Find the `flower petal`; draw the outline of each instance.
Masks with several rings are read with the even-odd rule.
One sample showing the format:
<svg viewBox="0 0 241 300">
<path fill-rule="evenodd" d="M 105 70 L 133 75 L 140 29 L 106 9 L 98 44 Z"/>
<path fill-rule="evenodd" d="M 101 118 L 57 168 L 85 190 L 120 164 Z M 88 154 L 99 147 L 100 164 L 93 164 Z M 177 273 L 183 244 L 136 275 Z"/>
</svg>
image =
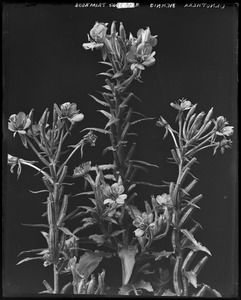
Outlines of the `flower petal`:
<svg viewBox="0 0 241 300">
<path fill-rule="evenodd" d="M 103 204 L 109 204 L 107 203 L 113 204 L 115 201 L 109 198 L 108 198 L 104 200 Z"/>
<path fill-rule="evenodd" d="M 141 229 L 137 228 L 134 232 L 136 237 L 141 237 L 144 233 L 145 232 Z"/>
<path fill-rule="evenodd" d="M 83 120 L 84 119 L 84 115 L 81 113 L 79 114 L 77 114 L 72 117 L 73 118 L 69 118 L 70 121 L 73 122 L 79 122 Z"/>
<path fill-rule="evenodd" d="M 116 203 L 120 204 L 124 204 L 126 202 L 124 201 L 127 197 L 127 195 L 125 194 L 121 195 L 120 194 L 116 200 Z"/>
<path fill-rule="evenodd" d="M 26 122 L 24 126 L 24 129 L 26 129 L 31 125 L 31 121 L 30 118 L 26 117 Z"/>
</svg>

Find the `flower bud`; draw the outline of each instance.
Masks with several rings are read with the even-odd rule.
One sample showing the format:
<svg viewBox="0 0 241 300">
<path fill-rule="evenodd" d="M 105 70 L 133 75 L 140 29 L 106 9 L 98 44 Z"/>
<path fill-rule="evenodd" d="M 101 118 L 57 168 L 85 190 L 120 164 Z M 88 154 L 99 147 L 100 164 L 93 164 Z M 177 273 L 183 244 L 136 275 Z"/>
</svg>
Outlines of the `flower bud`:
<svg viewBox="0 0 241 300">
<path fill-rule="evenodd" d="M 94 26 L 90 31 L 90 35 L 92 39 L 98 43 L 103 42 L 105 40 L 106 36 L 107 27 L 105 26 L 109 23 L 100 23 L 96 22 Z"/>
<path fill-rule="evenodd" d="M 126 40 L 126 33 L 122 22 L 120 22 L 120 28 L 119 26 L 120 35 L 123 41 L 125 42 Z"/>
<path fill-rule="evenodd" d="M 111 27 L 111 35 L 114 36 L 116 35 L 116 23 L 115 25 L 116 21 L 113 21 Z"/>
</svg>

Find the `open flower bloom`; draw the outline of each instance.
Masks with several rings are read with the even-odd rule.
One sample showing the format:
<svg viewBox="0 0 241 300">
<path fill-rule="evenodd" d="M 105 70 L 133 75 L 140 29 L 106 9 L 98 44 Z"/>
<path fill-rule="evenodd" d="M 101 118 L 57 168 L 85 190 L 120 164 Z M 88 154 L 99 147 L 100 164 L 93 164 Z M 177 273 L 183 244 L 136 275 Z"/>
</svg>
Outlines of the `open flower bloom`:
<svg viewBox="0 0 241 300">
<path fill-rule="evenodd" d="M 106 184 L 103 189 L 103 194 L 107 197 L 104 201 L 104 204 L 108 204 L 108 203 L 112 204 L 116 203 L 122 205 L 124 204 L 124 201 L 127 197 L 127 195 L 123 193 L 125 189 L 120 180 L 118 180 L 118 183 L 115 183 L 110 186 L 111 185 Z"/>
<path fill-rule="evenodd" d="M 163 205 L 168 207 L 172 207 L 173 206 L 172 202 L 171 197 L 169 194 L 163 193 L 165 194 L 159 195 L 156 197 L 156 200 L 159 205 Z"/>
<path fill-rule="evenodd" d="M 143 235 L 149 226 L 153 226 L 154 225 L 153 221 L 154 217 L 152 213 L 147 214 L 146 212 L 143 212 L 141 216 L 136 216 L 136 218 L 133 222 L 133 225 L 138 228 L 134 231 L 136 237 L 140 237 L 143 236 Z"/>
<path fill-rule="evenodd" d="M 169 104 L 172 106 L 172 107 L 180 111 L 188 110 L 192 107 L 192 103 L 189 101 L 183 98 L 184 99 L 179 99 L 179 103 L 173 103 L 173 102 Z"/>
<path fill-rule="evenodd" d="M 87 161 L 89 162 L 85 162 L 83 163 L 79 166 L 74 169 L 74 171 L 73 178 L 86 176 L 89 172 L 91 168 L 91 161 Z"/>
<path fill-rule="evenodd" d="M 216 128 L 216 134 L 220 136 L 230 136 L 232 135 L 234 131 L 233 128 L 235 127 L 231 126 L 225 126 L 229 124 L 223 116 L 219 116 L 216 121 L 214 121 Z"/>
<path fill-rule="evenodd" d="M 90 35 L 88 35 L 87 34 L 89 43 L 84 43 L 83 46 L 85 50 L 87 50 L 92 49 L 90 50 L 102 48 L 104 45 L 104 43 L 106 36 L 107 27 L 108 23 L 102 23 L 96 22 L 94 26 L 90 31 Z"/>
<path fill-rule="evenodd" d="M 152 52 L 152 48 L 157 44 L 157 40 L 156 37 L 158 36 L 151 36 L 150 30 L 149 26 L 146 30 L 142 29 L 138 30 L 137 35 L 137 39 L 133 38 L 131 34 L 129 40 L 132 44 L 126 56 L 128 61 L 131 63 L 131 70 L 134 70 L 136 68 L 143 70 L 147 67 L 152 66 L 155 62 L 155 57 L 154 59 L 155 52 L 156 51 Z"/>
<path fill-rule="evenodd" d="M 84 116 L 81 112 L 80 114 L 78 109 L 77 111 L 77 106 L 75 103 L 65 102 L 67 103 L 63 103 L 60 108 L 60 113 L 58 110 L 59 117 L 63 119 L 68 119 L 73 125 L 73 123 L 82 121 L 84 118 Z"/>
<path fill-rule="evenodd" d="M 26 129 L 31 125 L 31 121 L 29 117 L 23 112 L 19 112 L 18 115 L 14 114 L 9 117 L 8 128 L 9 130 L 14 132 L 13 136 L 14 135 L 15 136 L 17 132 L 20 134 L 26 134 Z"/>
<path fill-rule="evenodd" d="M 21 173 L 22 168 L 21 164 L 29 165 L 33 165 L 38 162 L 34 161 L 29 161 L 13 156 L 9 154 L 8 155 L 8 160 L 7 164 L 11 166 L 10 168 L 10 172 L 13 173 L 13 170 L 16 165 L 18 165 L 17 174 L 18 178 L 17 176 L 18 179 Z"/>
</svg>

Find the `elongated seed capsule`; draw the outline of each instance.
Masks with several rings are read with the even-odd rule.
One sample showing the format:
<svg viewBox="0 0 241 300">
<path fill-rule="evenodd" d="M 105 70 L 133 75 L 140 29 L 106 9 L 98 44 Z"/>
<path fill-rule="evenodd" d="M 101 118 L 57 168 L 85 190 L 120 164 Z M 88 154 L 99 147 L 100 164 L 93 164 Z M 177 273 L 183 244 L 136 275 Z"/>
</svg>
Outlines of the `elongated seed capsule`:
<svg viewBox="0 0 241 300">
<path fill-rule="evenodd" d="M 188 269 L 190 264 L 195 257 L 197 253 L 198 252 L 190 251 L 187 255 L 182 265 L 182 270 L 186 270 Z"/>
<path fill-rule="evenodd" d="M 134 108 L 129 108 L 128 112 L 125 118 L 125 120 L 122 126 L 124 127 L 129 121 L 130 121 L 133 109 Z"/>
<path fill-rule="evenodd" d="M 57 178 L 57 176 L 55 168 L 55 164 L 51 163 L 50 162 L 49 167 L 51 176 L 53 179 L 54 180 L 58 179 Z"/>
<path fill-rule="evenodd" d="M 214 122 L 210 121 L 206 123 L 207 124 L 203 126 L 205 127 L 201 130 L 199 132 L 194 138 L 199 138 L 199 140 L 205 139 L 204 138 L 208 135 L 202 136 L 213 123 Z M 198 137 L 203 136 L 200 138 Z"/>
<path fill-rule="evenodd" d="M 126 40 L 126 33 L 122 22 L 120 22 L 120 28 L 119 26 L 120 35 L 123 41 L 125 42 Z"/>
<path fill-rule="evenodd" d="M 52 202 L 49 196 L 47 199 L 47 212 L 48 222 L 50 226 L 53 225 L 54 221 L 53 211 Z"/>
<path fill-rule="evenodd" d="M 179 185 L 181 186 L 184 181 L 186 178 L 186 177 L 188 174 L 190 170 L 190 168 L 185 168 L 185 169 L 182 173 L 181 177 L 180 178 Z"/>
<path fill-rule="evenodd" d="M 64 249 L 66 238 L 66 234 L 64 233 L 62 233 L 59 244 L 59 251 L 62 251 Z"/>
<path fill-rule="evenodd" d="M 197 160 L 194 156 L 185 166 L 184 168 L 188 168 L 187 167 L 191 168 L 191 167 Z"/>
<path fill-rule="evenodd" d="M 59 200 L 59 183 L 54 183 L 54 184 L 53 199 L 55 203 L 56 201 L 56 204 Z"/>
<path fill-rule="evenodd" d="M 68 195 L 65 195 L 63 201 L 59 216 L 57 223 L 57 227 L 61 226 L 62 223 L 66 215 L 67 208 L 68 204 Z"/>
<path fill-rule="evenodd" d="M 173 158 L 176 163 L 179 164 L 180 160 L 177 155 L 175 150 L 173 149 L 171 150 L 172 156 Z"/>
<path fill-rule="evenodd" d="M 208 260 L 208 256 L 207 256 L 203 257 L 203 258 L 196 266 L 193 270 L 194 273 L 198 275 L 206 262 Z"/>
<path fill-rule="evenodd" d="M 54 291 L 52 287 L 50 285 L 45 279 L 43 282 L 43 283 L 49 292 L 52 294 Z"/>
<path fill-rule="evenodd" d="M 185 222 L 189 216 L 190 216 L 194 209 L 194 207 L 192 207 L 188 209 L 181 219 L 179 223 L 178 228 L 181 228 L 182 226 Z"/>
<path fill-rule="evenodd" d="M 130 122 L 127 122 L 125 128 L 124 128 L 120 138 L 120 141 L 123 141 L 125 138 L 128 132 L 130 126 Z"/>
<path fill-rule="evenodd" d="M 175 187 L 175 183 L 174 182 L 170 182 L 169 189 L 169 194 L 171 198 L 171 199 L 173 203 L 173 195 Z"/>
<path fill-rule="evenodd" d="M 182 157 L 180 150 L 177 146 L 176 148 L 176 152 L 179 159 L 178 162 L 179 162 Z"/>
<path fill-rule="evenodd" d="M 53 188 L 49 181 L 46 177 L 43 177 L 42 179 L 49 192 L 52 193 L 53 192 Z"/>
<path fill-rule="evenodd" d="M 182 260 L 180 256 L 177 256 L 176 259 L 174 268 L 173 277 L 173 282 L 175 291 L 177 295 L 177 296 L 181 296 L 182 292 L 182 288 L 181 273 L 181 264 Z"/>
<path fill-rule="evenodd" d="M 175 254 L 177 247 L 177 233 L 175 228 L 173 228 L 172 233 L 171 242 L 172 240 L 172 246 Z"/>
<path fill-rule="evenodd" d="M 197 182 L 197 181 L 195 178 L 191 183 L 182 190 L 181 194 L 181 198 L 186 195 L 188 195 L 191 190 L 193 189 Z"/>
<path fill-rule="evenodd" d="M 49 231 L 49 247 L 50 261 L 53 262 L 55 261 L 55 238 L 53 225 L 51 225 Z"/>
<path fill-rule="evenodd" d="M 182 273 L 182 278 L 183 290 L 183 294 L 184 298 L 186 296 L 188 296 L 188 284 L 189 286 L 187 278 L 184 273 L 183 271 Z"/>
<path fill-rule="evenodd" d="M 58 178 L 59 185 L 60 183 L 61 185 L 64 180 L 66 176 L 68 168 L 68 166 L 64 166 Z"/>
<path fill-rule="evenodd" d="M 125 161 L 127 163 L 129 160 L 129 158 L 130 160 L 134 152 L 136 147 L 136 143 L 134 142 L 131 147 L 128 153 L 127 154 Z"/>
</svg>

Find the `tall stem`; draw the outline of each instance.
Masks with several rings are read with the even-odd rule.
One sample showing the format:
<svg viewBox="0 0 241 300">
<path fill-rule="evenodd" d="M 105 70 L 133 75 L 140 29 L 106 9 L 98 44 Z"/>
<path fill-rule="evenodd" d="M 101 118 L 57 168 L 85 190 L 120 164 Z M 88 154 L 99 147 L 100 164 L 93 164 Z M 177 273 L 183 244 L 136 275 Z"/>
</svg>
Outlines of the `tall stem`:
<svg viewBox="0 0 241 300">
<path fill-rule="evenodd" d="M 53 264 L 54 281 L 54 292 L 52 293 L 57 294 L 59 293 L 59 273 L 57 269 L 57 265 L 55 264 Z"/>
</svg>

